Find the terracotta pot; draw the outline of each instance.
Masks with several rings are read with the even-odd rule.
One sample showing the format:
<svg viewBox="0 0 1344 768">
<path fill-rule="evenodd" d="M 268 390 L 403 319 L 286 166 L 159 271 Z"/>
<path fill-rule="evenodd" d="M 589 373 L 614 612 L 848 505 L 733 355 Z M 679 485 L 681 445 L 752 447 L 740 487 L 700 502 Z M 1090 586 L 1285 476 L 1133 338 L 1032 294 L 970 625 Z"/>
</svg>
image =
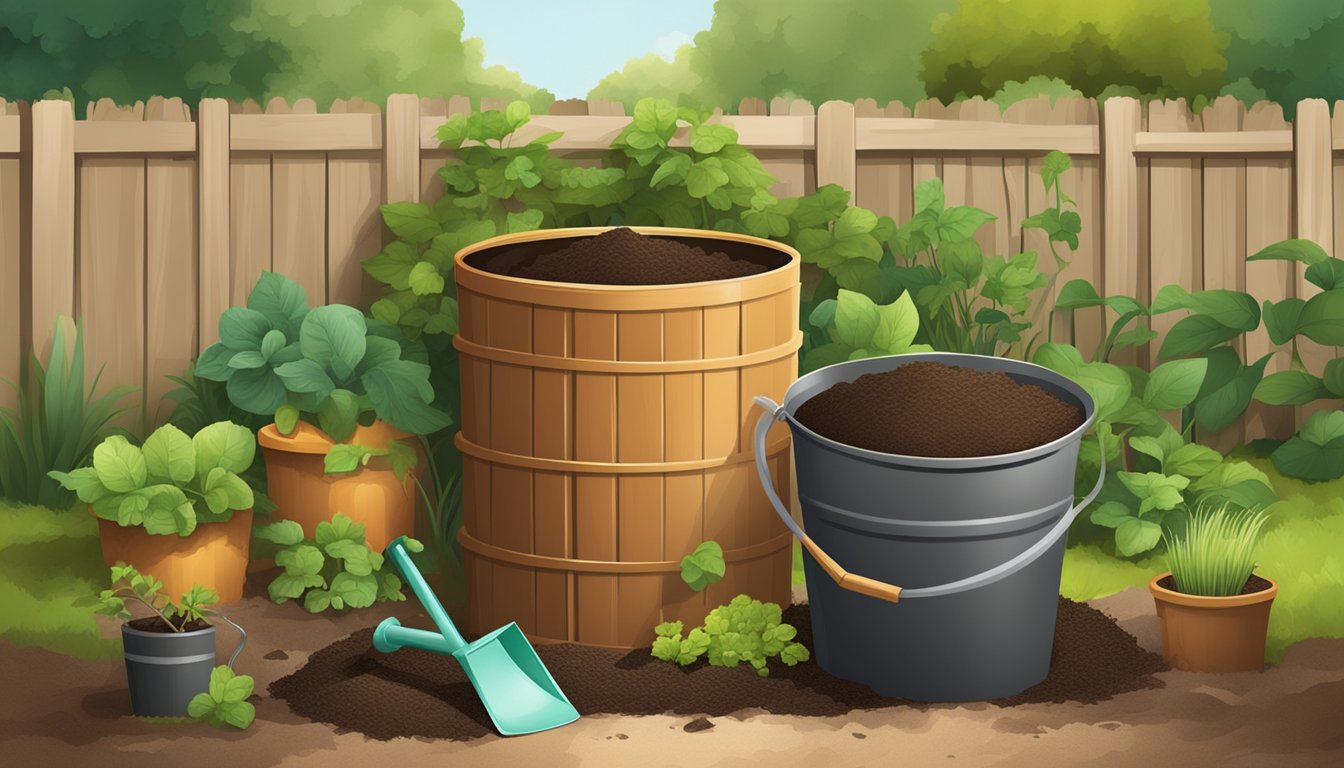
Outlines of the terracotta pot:
<svg viewBox="0 0 1344 768">
<path fill-rule="evenodd" d="M 340 513 L 365 526 L 365 538 L 371 550 L 380 551 L 393 539 L 401 535 L 413 536 L 417 492 L 414 477 L 410 473 L 399 481 L 386 461 L 377 459 L 351 473 L 327 475 L 324 471 L 324 457 L 336 442 L 318 428 L 305 422 L 299 422 L 293 434 L 284 437 L 272 424 L 261 429 L 257 437 L 267 466 L 268 494 L 277 506 L 271 517 L 271 521 L 292 520 L 299 523 L 308 537 L 314 536 L 318 524 Z M 358 427 L 353 435 L 343 442 L 373 448 L 385 448 L 391 440 L 413 438 L 384 422 L 377 421 L 369 427 Z M 423 467 L 424 457 L 417 444 L 412 442 L 421 458 L 416 471 Z"/>
<path fill-rule="evenodd" d="M 226 522 L 200 524 L 189 536 L 151 535 L 141 526 L 123 527 L 112 521 L 99 518 L 100 542 L 105 562 L 110 566 L 120 561 L 133 566 L 143 574 L 149 574 L 162 581 L 164 594 L 176 602 L 197 583 L 218 592 L 221 604 L 241 601 L 248 559 L 253 511 L 249 509 L 235 512 Z"/>
<path fill-rule="evenodd" d="M 1263 669 L 1267 630 L 1271 606 L 1278 590 L 1277 584 L 1268 578 L 1270 588 L 1255 593 L 1225 597 L 1210 597 L 1186 594 L 1162 587 L 1157 583 L 1171 574 L 1166 572 L 1153 578 L 1148 585 L 1155 601 L 1165 660 L 1172 667 L 1189 671 L 1218 672 L 1259 671 Z"/>
</svg>

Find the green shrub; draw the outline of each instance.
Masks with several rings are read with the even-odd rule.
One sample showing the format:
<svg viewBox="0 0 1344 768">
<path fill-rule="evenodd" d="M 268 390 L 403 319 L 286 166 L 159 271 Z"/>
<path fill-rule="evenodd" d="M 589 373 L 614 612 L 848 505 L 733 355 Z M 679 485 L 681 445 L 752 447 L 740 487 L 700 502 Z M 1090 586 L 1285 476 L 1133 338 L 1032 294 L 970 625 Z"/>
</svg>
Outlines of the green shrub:
<svg viewBox="0 0 1344 768">
<path fill-rule="evenodd" d="M 109 426 L 112 420 L 131 409 L 117 406 L 122 399 L 137 390 L 130 387 L 115 387 L 100 396 L 95 396 L 102 369 L 86 387 L 83 327 L 76 324 L 74 343 L 68 359 L 63 323 L 58 321 L 53 332 L 47 366 L 43 366 L 34 352 L 23 364 L 18 383 L 8 382 L 18 396 L 18 409 L 0 408 L 0 496 L 15 502 L 64 509 L 73 504 L 75 496 L 50 476 L 50 472 L 69 472 L 88 463 L 96 444 L 107 435 L 119 431 Z"/>
<path fill-rule="evenodd" d="M 280 521 L 260 528 L 255 532 L 258 539 L 280 546 L 274 560 L 284 571 L 268 585 L 268 594 L 274 602 L 281 603 L 302 597 L 305 610 L 316 613 L 332 608 L 336 610 L 368 607 L 379 601 L 403 601 L 402 582 L 392 568 L 386 568 L 383 555 L 370 549 L 365 541 L 363 524 L 353 522 L 343 514 L 337 513 L 330 522 L 319 522 L 312 540 L 305 538 L 302 527 L 294 521 Z M 414 539 L 407 539 L 407 548 L 413 552 L 421 551 L 424 546 Z"/>
<path fill-rule="evenodd" d="M 808 649 L 794 640 L 797 634 L 796 628 L 782 621 L 782 611 L 776 603 L 763 603 L 746 595 L 738 595 L 729 604 L 715 608 L 707 615 L 703 626 L 692 629 L 686 637 L 682 637 L 683 624 L 679 621 L 660 624 L 655 628 L 656 637 L 651 652 L 655 658 L 687 666 L 704 656 L 712 666 L 734 667 L 741 663 L 749 663 L 761 677 L 769 676 L 768 659 L 776 657 L 789 667 L 811 658 Z"/>
</svg>

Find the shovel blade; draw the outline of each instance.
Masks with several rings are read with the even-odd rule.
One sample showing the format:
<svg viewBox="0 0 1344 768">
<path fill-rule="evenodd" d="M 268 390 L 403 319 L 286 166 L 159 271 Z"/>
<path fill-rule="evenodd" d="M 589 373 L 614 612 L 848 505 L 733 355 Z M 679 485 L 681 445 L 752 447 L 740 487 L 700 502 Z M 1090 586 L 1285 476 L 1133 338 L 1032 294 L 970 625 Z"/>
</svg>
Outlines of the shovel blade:
<svg viewBox="0 0 1344 768">
<path fill-rule="evenodd" d="M 454 654 L 472 683 L 498 731 L 503 735 L 523 735 L 562 726 L 578 719 L 579 714 L 556 683 L 516 623 L 511 623 L 471 643 Z"/>
</svg>

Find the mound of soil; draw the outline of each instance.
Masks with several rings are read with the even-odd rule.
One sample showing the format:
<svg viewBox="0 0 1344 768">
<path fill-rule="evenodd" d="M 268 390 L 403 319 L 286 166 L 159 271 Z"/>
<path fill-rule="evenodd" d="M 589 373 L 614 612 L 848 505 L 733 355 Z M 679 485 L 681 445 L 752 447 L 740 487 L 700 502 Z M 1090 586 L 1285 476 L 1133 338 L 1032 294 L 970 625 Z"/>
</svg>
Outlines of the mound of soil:
<svg viewBox="0 0 1344 768">
<path fill-rule="evenodd" d="M 881 697 L 865 686 L 833 678 L 811 661 L 789 668 L 772 661 L 770 677 L 760 678 L 748 667 L 713 667 L 702 661 L 688 668 L 653 659 L 646 648 L 623 652 L 567 644 L 537 645 L 538 654 L 580 714 L 614 713 L 638 715 L 669 713 L 717 716 L 755 707 L 776 714 L 818 716 L 841 715 L 853 710 L 901 706 L 925 708 L 929 705 Z M 269 686 L 273 696 L 286 700 L 295 714 L 377 739 L 417 737 L 465 740 L 495 732 L 485 711 L 460 667 L 450 658 L 409 649 L 385 655 L 371 649 L 372 630 L 367 628 L 313 654 L 303 668 Z M 1017 696 L 992 702 L 1000 706 L 1052 702 L 1095 703 L 1129 691 L 1163 687 L 1153 674 L 1168 669 L 1159 657 L 1145 651 L 1110 618 L 1086 605 L 1060 598 L 1051 668 L 1048 679 Z M 813 647 L 808 606 L 791 606 L 783 617 L 799 630 L 798 640 Z"/>
<path fill-rule="evenodd" d="M 796 411 L 795 419 L 816 433 L 847 445 L 885 453 L 927 457 L 973 457 L 1011 453 L 1046 444 L 1075 430 L 1083 421 L 1083 411 L 1035 385 L 1019 383 L 1002 371 L 986 372 L 929 361 L 908 363 L 886 372 L 866 374 L 851 382 L 840 382 L 803 403 Z"/>
<path fill-rule="evenodd" d="M 627 228 L 616 228 L 593 237 L 580 239 L 560 250 L 539 256 L 529 264 L 520 265 L 508 273 L 515 277 L 556 282 L 615 285 L 656 285 L 713 281 L 747 276 L 768 271 L 765 265 L 732 258 L 721 252 L 709 252 L 668 238 L 643 236 Z"/>
</svg>

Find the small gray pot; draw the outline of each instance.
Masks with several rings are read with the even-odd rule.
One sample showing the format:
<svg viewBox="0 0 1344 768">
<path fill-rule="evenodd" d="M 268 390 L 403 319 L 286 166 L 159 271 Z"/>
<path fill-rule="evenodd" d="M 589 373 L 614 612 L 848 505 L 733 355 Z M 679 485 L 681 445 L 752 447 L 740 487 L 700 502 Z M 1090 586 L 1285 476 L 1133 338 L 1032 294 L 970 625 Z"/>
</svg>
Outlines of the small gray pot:
<svg viewBox="0 0 1344 768">
<path fill-rule="evenodd" d="M 182 633 L 171 632 L 165 633 L 140 631 L 123 623 L 122 631 L 127 679 L 131 697 L 133 714 L 137 716 L 186 716 L 189 703 L 194 696 L 208 690 L 211 672 L 215 665 L 215 627 Z"/>
</svg>

